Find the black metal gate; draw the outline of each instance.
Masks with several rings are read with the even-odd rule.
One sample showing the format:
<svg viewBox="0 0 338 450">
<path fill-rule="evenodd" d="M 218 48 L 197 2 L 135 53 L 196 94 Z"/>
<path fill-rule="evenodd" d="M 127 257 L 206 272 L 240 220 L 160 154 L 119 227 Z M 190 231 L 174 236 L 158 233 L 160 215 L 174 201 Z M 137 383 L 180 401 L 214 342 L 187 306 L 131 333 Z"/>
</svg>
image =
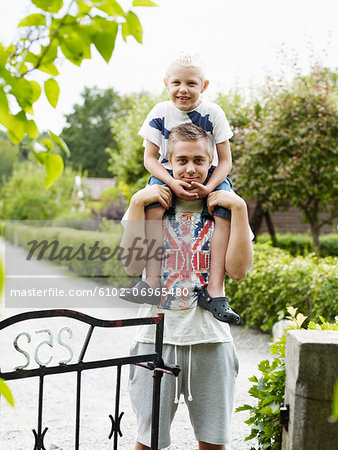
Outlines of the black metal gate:
<svg viewBox="0 0 338 450">
<path fill-rule="evenodd" d="M 0 331 L 12 325 L 26 320 L 55 317 L 66 317 L 78 320 L 89 325 L 88 331 L 82 346 L 77 362 L 73 364 L 61 363 L 57 366 L 49 366 L 41 364 L 35 369 L 27 369 L 20 367 L 10 372 L 0 372 L 0 379 L 11 380 L 35 377 L 39 377 L 39 383 L 37 429 L 32 430 L 35 437 L 34 450 L 46 450 L 44 444 L 44 438 L 48 428 L 43 426 L 43 411 L 44 379 L 47 375 L 77 372 L 76 398 L 75 439 L 74 449 L 78 450 L 80 443 L 81 382 L 82 371 L 91 369 L 117 366 L 115 405 L 115 417 L 109 415 L 112 425 L 108 439 L 113 439 L 114 450 L 118 449 L 118 436 L 122 437 L 121 426 L 121 419 L 124 413 L 120 413 L 120 395 L 121 369 L 123 365 L 132 364 L 139 365 L 154 372 L 152 408 L 151 450 L 158 450 L 159 413 L 160 397 L 160 386 L 163 373 L 178 376 L 180 370 L 178 366 L 169 365 L 164 363 L 162 357 L 163 334 L 164 314 L 153 317 L 113 320 L 106 320 L 98 319 L 76 311 L 60 309 L 35 311 L 18 314 L 0 322 Z M 156 324 L 155 353 L 84 362 L 84 358 L 95 327 L 110 328 Z"/>
</svg>

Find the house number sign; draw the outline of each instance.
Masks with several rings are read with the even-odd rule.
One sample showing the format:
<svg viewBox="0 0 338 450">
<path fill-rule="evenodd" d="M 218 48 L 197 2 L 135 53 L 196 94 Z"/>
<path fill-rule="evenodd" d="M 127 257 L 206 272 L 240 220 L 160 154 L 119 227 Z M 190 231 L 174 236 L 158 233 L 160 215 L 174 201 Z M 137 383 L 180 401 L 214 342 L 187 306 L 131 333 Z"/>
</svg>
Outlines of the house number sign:
<svg viewBox="0 0 338 450">
<path fill-rule="evenodd" d="M 35 331 L 36 334 L 41 334 L 44 339 L 36 346 L 34 353 L 34 359 L 39 366 L 47 366 L 53 360 L 53 356 L 50 356 L 48 360 L 44 361 L 41 360 L 40 357 L 41 350 L 47 346 L 53 348 L 54 346 L 55 337 L 52 331 L 48 329 L 43 329 Z M 72 349 L 64 340 L 66 336 L 70 339 L 72 338 L 73 334 L 72 330 L 68 327 L 63 327 L 59 329 L 56 335 L 56 341 L 58 345 L 67 349 L 68 353 L 68 358 L 59 361 L 59 365 L 66 364 L 72 360 L 74 354 Z M 16 366 L 14 370 L 24 369 L 29 366 L 31 359 L 30 354 L 26 351 L 20 346 L 25 340 L 29 345 L 31 342 L 31 335 L 26 332 L 20 332 L 15 338 L 13 342 L 14 347 L 19 353 L 23 354 L 26 359 L 26 363 L 22 365 Z"/>
</svg>

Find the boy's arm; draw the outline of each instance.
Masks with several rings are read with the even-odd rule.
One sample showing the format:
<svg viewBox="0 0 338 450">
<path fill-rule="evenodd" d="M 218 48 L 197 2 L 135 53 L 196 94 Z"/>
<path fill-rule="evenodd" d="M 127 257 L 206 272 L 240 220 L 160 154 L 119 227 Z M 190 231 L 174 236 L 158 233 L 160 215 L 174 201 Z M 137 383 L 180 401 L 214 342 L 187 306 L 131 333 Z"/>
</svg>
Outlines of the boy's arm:
<svg viewBox="0 0 338 450">
<path fill-rule="evenodd" d="M 157 185 L 149 186 L 137 192 L 131 199 L 128 212 L 128 218 L 124 224 L 124 231 L 120 245 L 126 255 L 133 250 L 132 249 L 139 251 L 141 252 L 136 254 L 146 254 L 147 246 L 145 231 L 145 207 L 151 203 L 159 201 L 165 209 L 170 207 L 172 200 L 172 195 L 168 187 Z M 137 275 L 141 273 L 146 263 L 145 257 L 143 258 L 127 258 L 123 259 L 126 272 L 131 275 Z"/>
<path fill-rule="evenodd" d="M 216 205 L 231 209 L 230 233 L 225 262 L 226 272 L 231 279 L 238 281 L 245 277 L 253 262 L 253 251 L 246 203 L 243 199 L 233 192 L 225 191 L 216 191 L 209 194 L 207 203 L 210 214 Z"/>
<path fill-rule="evenodd" d="M 217 144 L 216 145 L 218 156 L 218 164 L 211 176 L 207 184 L 204 186 L 198 183 L 192 183 L 193 187 L 195 185 L 194 193 L 197 190 L 199 194 L 199 198 L 205 197 L 210 193 L 220 184 L 224 181 L 226 177 L 229 173 L 232 167 L 232 159 L 231 155 L 230 144 L 228 140 Z"/>
<path fill-rule="evenodd" d="M 159 147 L 151 141 L 147 139 L 145 144 L 144 163 L 145 168 L 155 177 L 159 179 L 172 189 L 176 196 L 186 200 L 190 200 L 198 198 L 198 194 L 186 191 L 186 189 L 191 189 L 191 186 L 187 183 L 183 181 L 174 179 L 160 163 L 157 159 L 159 151 Z"/>
</svg>

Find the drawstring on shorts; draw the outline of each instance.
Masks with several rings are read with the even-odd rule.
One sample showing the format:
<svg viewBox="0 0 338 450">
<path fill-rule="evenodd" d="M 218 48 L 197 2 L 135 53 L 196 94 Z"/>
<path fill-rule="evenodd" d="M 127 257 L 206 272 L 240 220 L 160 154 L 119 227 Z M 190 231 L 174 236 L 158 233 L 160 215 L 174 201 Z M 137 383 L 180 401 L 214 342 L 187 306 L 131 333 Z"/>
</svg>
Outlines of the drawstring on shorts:
<svg viewBox="0 0 338 450">
<path fill-rule="evenodd" d="M 188 371 L 188 401 L 192 401 L 193 399 L 191 392 L 191 369 L 192 351 L 192 347 L 190 344 L 189 349 L 189 354 Z"/>
<path fill-rule="evenodd" d="M 175 377 L 175 396 L 174 403 L 177 404 L 179 403 L 178 394 L 178 377 Z M 177 347 L 175 344 L 174 348 L 175 354 L 175 359 L 174 364 L 177 365 Z"/>
<path fill-rule="evenodd" d="M 188 401 L 193 401 L 193 398 L 191 392 L 191 373 L 192 353 L 192 347 L 190 344 L 189 349 L 188 372 Z M 175 382 L 175 394 L 174 403 L 177 404 L 179 403 L 178 390 L 178 377 L 176 377 Z M 175 358 L 174 364 L 177 365 L 177 347 L 175 344 L 174 348 Z"/>
</svg>

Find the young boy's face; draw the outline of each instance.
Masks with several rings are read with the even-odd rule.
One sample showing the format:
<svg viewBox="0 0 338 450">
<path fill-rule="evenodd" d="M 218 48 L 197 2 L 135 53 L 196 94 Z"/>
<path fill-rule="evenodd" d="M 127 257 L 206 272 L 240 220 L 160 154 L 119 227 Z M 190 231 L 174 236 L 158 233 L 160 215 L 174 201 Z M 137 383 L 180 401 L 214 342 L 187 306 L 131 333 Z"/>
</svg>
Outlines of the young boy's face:
<svg viewBox="0 0 338 450">
<path fill-rule="evenodd" d="M 174 178 L 190 183 L 194 181 L 202 184 L 205 180 L 208 174 L 208 171 L 211 165 L 211 159 L 205 144 L 201 139 L 197 141 L 178 141 L 174 146 L 171 152 L 169 159 L 173 173 Z"/>
<path fill-rule="evenodd" d="M 177 108 L 183 111 L 189 111 L 194 109 L 201 103 L 200 94 L 205 91 L 209 83 L 209 81 L 202 82 L 200 77 L 196 68 L 192 67 L 188 67 L 180 65 L 173 66 L 173 68 L 169 76 L 164 82 L 168 91 L 170 99 Z"/>
</svg>

